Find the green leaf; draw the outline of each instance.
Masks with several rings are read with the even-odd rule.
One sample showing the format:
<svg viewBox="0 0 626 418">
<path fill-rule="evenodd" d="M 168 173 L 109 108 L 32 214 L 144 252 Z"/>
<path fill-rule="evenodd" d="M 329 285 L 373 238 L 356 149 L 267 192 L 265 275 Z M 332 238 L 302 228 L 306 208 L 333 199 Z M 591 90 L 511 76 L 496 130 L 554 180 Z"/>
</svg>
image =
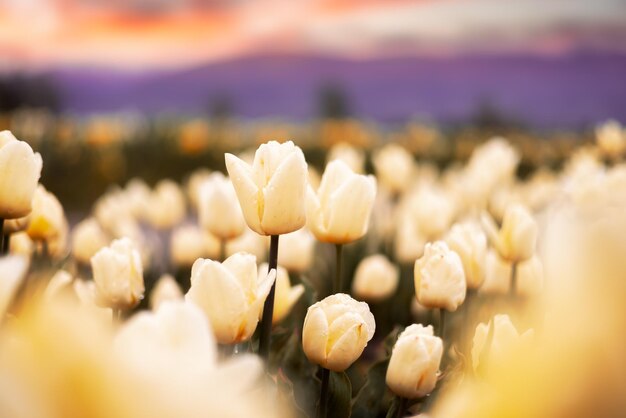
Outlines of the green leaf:
<svg viewBox="0 0 626 418">
<path fill-rule="evenodd" d="M 355 398 L 353 405 L 354 412 L 353 416 L 361 418 L 371 418 L 376 417 L 381 409 L 386 392 L 386 372 L 388 365 L 388 358 L 374 364 L 369 370 L 367 376 L 367 381 Z"/>
<path fill-rule="evenodd" d="M 351 394 L 352 392 L 351 383 L 345 372 L 332 372 L 331 370 L 330 374 L 328 398 L 328 418 L 349 418 L 351 414 Z"/>
</svg>

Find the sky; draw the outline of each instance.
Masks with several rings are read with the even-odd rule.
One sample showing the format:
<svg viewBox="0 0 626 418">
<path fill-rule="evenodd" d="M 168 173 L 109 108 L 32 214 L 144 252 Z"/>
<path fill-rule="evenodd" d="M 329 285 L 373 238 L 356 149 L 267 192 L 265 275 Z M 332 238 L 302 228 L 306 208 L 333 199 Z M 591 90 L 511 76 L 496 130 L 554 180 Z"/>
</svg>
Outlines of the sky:
<svg viewBox="0 0 626 418">
<path fill-rule="evenodd" d="M 339 0 L 238 0 L 228 1 L 184 0 L 0 0 L 0 69 L 89 66 L 134 70 L 161 68 L 180 68 L 234 57 L 271 52 L 332 55 L 355 58 L 401 54 L 421 54 L 442 55 L 475 52 L 504 53 L 528 51 L 544 54 L 560 54 L 579 48 L 606 49 L 626 52 L 626 0 Z"/>
</svg>

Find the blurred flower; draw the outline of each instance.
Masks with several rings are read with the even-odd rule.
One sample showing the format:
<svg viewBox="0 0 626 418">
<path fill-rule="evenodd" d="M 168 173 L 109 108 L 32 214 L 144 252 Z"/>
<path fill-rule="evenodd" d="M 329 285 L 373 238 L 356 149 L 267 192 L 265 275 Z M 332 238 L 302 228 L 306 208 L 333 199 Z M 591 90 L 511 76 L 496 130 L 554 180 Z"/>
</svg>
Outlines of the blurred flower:
<svg viewBox="0 0 626 418">
<path fill-rule="evenodd" d="M 372 159 L 377 178 L 382 185 L 394 193 L 399 193 L 405 191 L 410 185 L 413 180 L 415 165 L 413 157 L 406 149 L 399 145 L 393 143 L 389 143 L 378 150 L 374 152 Z"/>
<path fill-rule="evenodd" d="M 464 301 L 467 287 L 462 263 L 460 258 L 454 251 L 450 250 L 446 243 L 441 240 L 434 243 L 426 244 L 424 255 L 415 262 L 414 275 L 416 296 L 419 302 L 426 307 L 445 309 L 449 311 L 455 311 Z"/>
<path fill-rule="evenodd" d="M 499 361 L 506 358 L 507 351 L 512 349 L 516 345 L 533 338 L 534 333 L 532 329 L 527 331 L 523 334 L 519 334 L 508 315 L 500 314 L 495 316 L 487 323 L 480 323 L 477 327 L 473 339 L 473 343 L 471 353 L 474 370 L 478 370 L 482 361 L 488 360 L 490 365 L 493 364 L 497 366 Z M 493 326 L 493 330 L 489 329 Z"/>
<path fill-rule="evenodd" d="M 111 322 L 113 313 L 112 314 L 112 309 L 100 306 L 99 303 L 100 303 L 96 283 L 92 280 L 87 280 L 77 279 L 73 281 L 72 288 L 79 302 L 80 307 L 90 315 L 108 326 Z"/>
<path fill-rule="evenodd" d="M 189 199 L 192 205 L 192 207 L 197 209 L 199 204 L 200 198 L 200 191 L 201 187 L 205 182 L 211 175 L 211 171 L 205 168 L 201 168 L 194 171 L 189 177 L 186 183 L 186 192 Z"/>
<path fill-rule="evenodd" d="M 107 235 L 102 229 L 98 223 L 94 218 L 87 218 L 76 225 L 72 232 L 72 253 L 75 259 L 84 264 L 89 264 L 91 259 L 99 250 L 107 245 L 110 241 Z"/>
<path fill-rule="evenodd" d="M 276 276 L 276 289 L 273 316 L 273 324 L 276 324 L 280 322 L 287 316 L 303 294 L 305 290 L 303 285 L 299 284 L 295 286 L 291 286 L 289 275 L 286 269 L 278 265 Z M 268 272 L 268 263 L 264 263 L 259 266 L 259 278 Z"/>
<path fill-rule="evenodd" d="M 173 277 L 168 274 L 163 274 L 157 281 L 150 293 L 149 300 L 150 308 L 154 310 L 158 309 L 161 304 L 165 302 L 172 301 L 183 300 L 183 294 L 181 288 Z"/>
<path fill-rule="evenodd" d="M 238 253 L 229 257 L 222 263 L 210 260 L 200 259 L 193 264 L 191 275 L 191 287 L 187 294 L 186 299 L 198 305 L 208 318 L 218 341 L 223 344 L 232 344 L 248 340 L 255 331 L 266 298 L 276 277 L 274 270 L 268 274 L 259 276 L 255 258 L 252 254 Z"/>
<path fill-rule="evenodd" d="M 113 189 L 100 197 L 96 202 L 93 209 L 93 213 L 99 224 L 108 232 L 115 235 L 115 231 L 120 223 L 130 220 L 134 220 L 129 202 L 124 193 L 118 189 Z M 145 206 L 149 204 L 149 202 L 145 202 Z"/>
<path fill-rule="evenodd" d="M 215 236 L 223 240 L 229 240 L 238 237 L 243 233 L 246 226 L 237 197 L 234 187 L 229 179 L 219 172 L 213 172 L 200 188 L 198 210 L 199 221 L 201 226 Z"/>
<path fill-rule="evenodd" d="M 172 261 L 176 266 L 183 267 L 191 267 L 197 259 L 212 256 L 217 256 L 219 253 L 219 241 L 195 225 L 184 225 L 175 228 L 171 233 L 170 256 Z"/>
<path fill-rule="evenodd" d="M 0 270 L 2 273 L 2 280 L 0 280 L 0 317 L 4 317 L 15 295 L 26 275 L 29 265 L 29 259 L 20 255 L 12 255 L 0 258 Z"/>
<path fill-rule="evenodd" d="M 401 397 L 411 399 L 421 398 L 429 394 L 435 387 L 443 351 L 443 343 L 441 338 L 434 336 L 432 325 L 425 327 L 420 324 L 413 324 L 408 327 L 400 334 L 392 352 L 386 375 L 386 382 L 392 392 Z"/>
<path fill-rule="evenodd" d="M 439 239 L 448 229 L 454 217 L 456 211 L 455 204 L 451 197 L 442 188 L 432 185 L 428 186 L 423 186 L 409 193 L 403 201 L 401 210 L 405 212 L 407 217 L 413 217 L 412 224 L 418 229 L 420 234 L 428 240 Z M 400 229 L 404 225 L 398 225 Z"/>
<path fill-rule="evenodd" d="M 186 214 L 186 207 L 184 195 L 178 184 L 170 180 L 161 180 L 155 187 L 151 194 L 146 207 L 146 216 L 151 225 L 160 229 L 168 229 L 181 222 L 184 218 Z"/>
<path fill-rule="evenodd" d="M 374 177 L 355 174 L 346 164 L 339 160 L 335 160 L 328 164 L 324 173 L 317 194 L 310 187 L 307 194 L 307 221 L 308 227 L 318 240 L 338 244 L 345 244 L 361 238 L 367 231 L 369 224 L 369 219 L 376 194 L 376 182 Z"/>
<path fill-rule="evenodd" d="M 126 185 L 124 192 L 127 208 L 135 219 L 141 220 L 145 217 L 146 211 L 146 207 L 149 203 L 150 196 L 151 192 L 149 187 L 141 178 L 132 178 Z"/>
<path fill-rule="evenodd" d="M 356 269 L 352 289 L 354 296 L 362 300 L 375 302 L 384 300 L 392 296 L 397 287 L 399 279 L 399 269 L 387 259 L 384 255 L 376 254 L 364 258 L 358 265 Z"/>
<path fill-rule="evenodd" d="M 140 255 L 130 239 L 123 238 L 112 242 L 110 246 L 102 248 L 91 259 L 94 281 L 97 288 L 99 302 L 105 306 L 122 310 L 130 309 L 140 302 L 144 294 L 143 270 Z"/>
<path fill-rule="evenodd" d="M 502 258 L 512 263 L 515 263 L 527 260 L 534 254 L 538 232 L 538 228 L 534 219 L 527 209 L 521 205 L 511 205 L 506 210 L 500 230 L 498 231 L 496 226 L 492 219 L 486 215 L 482 216 L 483 225 L 492 244 L 496 249 Z"/>
<path fill-rule="evenodd" d="M 315 241 L 313 235 L 306 229 L 304 228 L 297 231 L 287 234 L 282 235 L 280 239 L 280 250 L 278 256 L 278 264 L 291 272 L 300 273 L 307 271 L 312 264 L 315 246 Z"/>
<path fill-rule="evenodd" d="M 250 228 L 261 235 L 279 235 L 295 231 L 303 227 L 306 221 L 305 208 L 305 196 L 307 184 L 307 166 L 302 150 L 290 141 L 280 144 L 274 140 L 260 146 L 256 152 L 252 167 L 232 154 L 225 154 L 226 166 L 239 200 L 245 220 Z"/>
<path fill-rule="evenodd" d="M 327 164 L 335 160 L 341 160 L 354 172 L 360 174 L 364 173 L 365 154 L 362 150 L 357 148 L 346 142 L 340 142 L 332 146 L 327 155 Z"/>
<path fill-rule="evenodd" d="M 508 293 L 509 291 L 511 279 L 511 265 L 505 261 L 501 259 L 497 252 L 492 249 L 488 249 L 485 261 L 485 279 L 482 285 L 479 289 L 480 293 L 489 294 L 493 295 L 498 294 L 502 295 Z"/>
<path fill-rule="evenodd" d="M 402 263 L 411 264 L 418 258 L 422 256 L 427 240 L 420 231 L 412 214 L 407 210 L 399 209 L 398 219 L 396 223 L 396 231 L 394 245 L 395 255 L 397 260 Z"/>
<path fill-rule="evenodd" d="M 540 295 L 543 288 L 543 265 L 539 257 L 533 255 L 533 257 L 519 264 L 517 274 L 518 275 L 517 282 L 517 288 L 518 294 L 526 296 L 535 296 Z"/>
<path fill-rule="evenodd" d="M 345 294 L 336 294 L 328 297 L 308 308 L 307 314 L 303 325 L 302 340 L 304 352 L 309 360 L 327 369 L 338 372 L 343 371 L 359 358 L 375 331 L 375 320 L 366 302 L 358 302 Z"/>
<path fill-rule="evenodd" d="M 487 239 L 480 225 L 476 222 L 466 221 L 466 222 L 455 224 L 450 230 L 446 236 L 445 240 L 449 247 L 459 255 L 463 264 L 467 286 L 470 289 L 476 289 L 480 287 L 485 278 L 485 266 L 487 250 Z"/>
<path fill-rule="evenodd" d="M 23 255 L 29 257 L 33 254 L 35 246 L 33 242 L 26 232 L 19 232 L 11 235 L 9 252 L 12 254 L 16 254 Z"/>
<path fill-rule="evenodd" d="M 66 289 L 68 289 L 72 283 L 74 279 L 71 273 L 65 270 L 58 270 L 52 277 L 48 283 L 45 289 L 43 297 L 44 297 L 44 300 L 50 301 Z"/>
<path fill-rule="evenodd" d="M 41 174 L 42 160 L 39 153 L 34 153 L 31 147 L 25 142 L 17 140 L 10 131 L 0 131 L 0 171 L 2 175 L 0 179 L 0 218 L 5 219 L 21 218 L 29 214 L 31 210 L 31 202 Z"/>
<path fill-rule="evenodd" d="M 259 262 L 267 257 L 267 250 L 269 246 L 269 241 L 268 237 L 258 234 L 246 227 L 243 234 L 235 239 L 229 240 L 226 244 L 226 255 L 230 256 L 239 252 L 249 253 L 255 256 Z M 216 241 L 219 246 L 219 241 Z M 283 248 L 281 248 L 282 253 Z"/>
<path fill-rule="evenodd" d="M 14 234 L 18 232 L 23 231 L 27 228 L 30 218 L 30 214 L 20 218 L 10 219 L 5 219 L 3 226 L 3 233 L 8 235 L 9 234 Z"/>
<path fill-rule="evenodd" d="M 67 223 L 63 209 L 58 199 L 40 184 L 35 191 L 32 203 L 32 211 L 29 220 L 29 224 L 26 231 L 31 239 L 35 241 L 51 241 L 64 232 L 67 228 Z"/>
<path fill-rule="evenodd" d="M 595 131 L 597 144 L 603 154 L 610 158 L 616 159 L 623 155 L 626 150 L 626 133 L 618 121 L 610 120 L 598 126 Z"/>
</svg>

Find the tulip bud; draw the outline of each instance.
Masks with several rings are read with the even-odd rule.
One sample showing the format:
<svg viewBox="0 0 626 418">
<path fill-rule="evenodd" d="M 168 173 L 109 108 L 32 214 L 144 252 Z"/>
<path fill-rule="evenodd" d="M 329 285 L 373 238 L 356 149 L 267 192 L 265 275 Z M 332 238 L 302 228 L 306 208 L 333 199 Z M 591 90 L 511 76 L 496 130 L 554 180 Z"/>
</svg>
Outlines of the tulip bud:
<svg viewBox="0 0 626 418">
<path fill-rule="evenodd" d="M 7 219 L 22 218 L 31 212 L 31 202 L 41 174 L 42 162 L 40 154 L 33 152 L 32 148 L 25 142 L 17 140 L 10 131 L 0 131 L 0 171 L 2 175 L 0 179 L 0 218 Z"/>
<path fill-rule="evenodd" d="M 146 212 L 146 208 L 149 203 L 151 192 L 149 187 L 142 179 L 134 178 L 129 181 L 126 186 L 124 192 L 126 203 L 126 208 L 135 219 L 140 220 L 144 219 Z"/>
<path fill-rule="evenodd" d="M 78 223 L 72 232 L 72 253 L 75 259 L 80 262 L 88 265 L 91 259 L 98 251 L 109 243 L 109 238 L 94 218 L 88 218 Z"/>
<path fill-rule="evenodd" d="M 479 291 L 484 294 L 499 295 L 507 294 L 509 291 L 511 280 L 511 265 L 501 259 L 497 252 L 491 249 L 488 249 L 485 261 L 485 279 Z"/>
<path fill-rule="evenodd" d="M 338 372 L 343 371 L 359 358 L 368 342 L 373 337 L 375 330 L 375 320 L 366 302 L 358 302 L 345 294 L 336 294 L 328 297 L 308 308 L 303 327 L 302 341 L 305 354 L 309 360 L 327 369 Z"/>
<path fill-rule="evenodd" d="M 626 134 L 618 121 L 607 121 L 596 128 L 596 139 L 599 147 L 603 154 L 611 158 L 617 158 L 624 154 L 626 150 Z"/>
<path fill-rule="evenodd" d="M 490 363 L 501 363 L 506 357 L 508 353 L 520 344 L 526 343 L 534 337 L 534 331 L 531 329 L 520 335 L 511 321 L 509 315 L 500 314 L 495 316 L 489 323 L 481 323 L 477 326 L 473 340 L 473 344 L 471 352 L 473 368 L 477 370 L 483 360 L 487 358 Z M 493 326 L 493 330 L 489 329 Z"/>
<path fill-rule="evenodd" d="M 199 221 L 201 226 L 217 237 L 223 240 L 229 240 L 237 237 L 243 233 L 246 226 L 237 197 L 236 193 L 230 180 L 221 173 L 217 172 L 210 175 L 209 179 L 202 185 L 200 189 L 198 211 Z"/>
<path fill-rule="evenodd" d="M 280 266 L 277 267 L 275 298 L 272 324 L 276 324 L 280 322 L 289 314 L 304 292 L 304 287 L 301 283 L 292 287 L 287 270 Z M 261 276 L 268 271 L 268 263 L 262 263 L 259 268 L 259 276 Z"/>
<path fill-rule="evenodd" d="M 399 269 L 393 264 L 383 255 L 378 254 L 367 257 L 361 261 L 357 267 L 352 287 L 353 293 L 357 298 L 369 301 L 375 302 L 384 300 L 390 297 L 395 291 L 397 287 L 399 279 Z"/>
<path fill-rule="evenodd" d="M 258 234 L 248 228 L 246 228 L 241 236 L 227 242 L 226 245 L 226 255 L 230 256 L 240 252 L 250 253 L 256 257 L 259 262 L 266 258 L 269 245 L 269 238 Z M 281 253 L 284 249 L 284 246 L 281 246 Z"/>
<path fill-rule="evenodd" d="M 186 192 L 192 206 L 197 209 L 199 205 L 200 199 L 200 191 L 203 184 L 208 180 L 211 175 L 211 171 L 204 168 L 200 168 L 191 174 L 186 182 Z"/>
<path fill-rule="evenodd" d="M 287 234 L 281 236 L 280 241 L 280 251 L 278 255 L 278 264 L 291 272 L 301 273 L 307 271 L 313 262 L 313 257 L 315 242 L 314 238 L 308 230 L 304 229 Z"/>
<path fill-rule="evenodd" d="M 415 262 L 414 274 L 416 297 L 421 304 L 429 308 L 444 308 L 449 311 L 455 311 L 465 298 L 466 292 L 466 282 L 461 258 L 442 241 L 426 244 L 424 255 Z"/>
<path fill-rule="evenodd" d="M 176 228 L 172 232 L 170 249 L 171 253 L 170 256 L 174 265 L 181 267 L 191 267 L 197 259 L 211 256 L 215 256 L 219 254 L 219 241 L 210 235 L 194 225 L 185 225 Z"/>
<path fill-rule="evenodd" d="M 353 172 L 361 174 L 364 173 L 365 154 L 362 150 L 344 142 L 340 142 L 332 146 L 327 155 L 327 164 L 335 160 L 342 160 Z"/>
<path fill-rule="evenodd" d="M 498 231 L 495 224 L 491 218 L 486 215 L 482 218 L 484 227 L 491 242 L 503 259 L 512 263 L 515 263 L 527 260 L 533 256 L 537 239 L 538 229 L 536 222 L 526 208 L 520 205 L 511 205 L 506 210 L 500 230 Z"/>
<path fill-rule="evenodd" d="M 148 204 L 146 206 L 146 213 L 147 219 L 155 228 L 164 229 L 170 228 L 179 223 L 183 220 L 186 214 L 186 210 L 185 197 L 178 184 L 170 180 L 163 180 L 158 183 L 150 196 Z"/>
<path fill-rule="evenodd" d="M 32 211 L 29 220 L 29 224 L 26 231 L 31 239 L 35 241 L 49 241 L 63 233 L 67 226 L 63 208 L 57 198 L 53 194 L 49 192 L 40 184 L 35 191 L 32 203 Z"/>
<path fill-rule="evenodd" d="M 155 311 L 162 303 L 169 301 L 174 301 L 183 300 L 183 294 L 180 287 L 174 278 L 168 274 L 164 274 L 158 279 L 149 296 L 150 308 Z"/>
<path fill-rule="evenodd" d="M 102 248 L 91 259 L 92 269 L 100 303 L 111 308 L 123 310 L 131 308 L 138 304 L 143 297 L 144 291 L 143 271 L 140 254 L 135 248 L 131 240 L 126 237 L 112 242 L 110 246 Z"/>
<path fill-rule="evenodd" d="M 445 240 L 449 247 L 459 255 L 462 262 L 465 274 L 468 289 L 476 289 L 480 287 L 485 278 L 484 274 L 487 251 L 487 238 L 479 224 L 472 222 L 466 222 L 455 224 L 448 233 Z"/>
<path fill-rule="evenodd" d="M 274 140 L 260 146 L 256 152 L 252 167 L 232 154 L 225 154 L 226 166 L 237 195 L 245 220 L 250 228 L 261 235 L 279 235 L 295 231 L 303 227 L 306 221 L 305 208 L 305 196 L 307 184 L 307 166 L 302 150 L 290 141 L 280 144 Z"/>
<path fill-rule="evenodd" d="M 420 234 L 428 240 L 439 239 L 448 229 L 453 219 L 456 209 L 454 202 L 450 196 L 442 189 L 432 186 L 423 186 L 413 192 L 408 193 L 407 197 L 403 203 L 403 209 L 407 215 L 413 218 L 413 223 L 418 229 Z"/>
<path fill-rule="evenodd" d="M 233 344 L 248 340 L 255 331 L 266 298 L 276 277 L 275 269 L 268 274 L 259 275 L 256 263 L 256 259 L 252 254 L 238 253 L 229 257 L 222 263 L 210 260 L 200 259 L 193 264 L 191 275 L 191 287 L 187 294 L 186 299 L 198 305 L 209 319 L 217 340 L 223 344 Z"/>
<path fill-rule="evenodd" d="M 376 182 L 374 176 L 366 176 L 353 173 L 347 165 L 338 159 L 328 164 L 324 173 L 317 194 L 310 187 L 307 193 L 307 221 L 308 227 L 318 240 L 338 244 L 344 244 L 357 240 L 364 236 L 368 229 L 370 216 L 376 194 Z"/>
<path fill-rule="evenodd" d="M 121 222 L 128 222 L 128 220 L 134 221 L 128 199 L 123 192 L 117 189 L 108 192 L 97 200 L 93 210 L 94 216 L 100 225 L 108 232 L 114 235 Z M 149 204 L 149 202 L 145 202 L 146 208 Z"/>
<path fill-rule="evenodd" d="M 432 392 L 436 385 L 438 372 L 443 352 L 443 343 L 441 338 L 434 336 L 432 325 L 425 327 L 420 324 L 413 324 L 408 327 L 400 334 L 392 352 L 386 375 L 386 382 L 392 392 L 401 397 L 410 399 L 421 398 Z"/>
<path fill-rule="evenodd" d="M 377 177 L 383 186 L 395 193 L 402 192 L 409 187 L 413 178 L 415 167 L 415 163 L 412 155 L 405 149 L 401 146 L 393 143 L 389 143 L 374 153 L 373 158 L 373 162 Z"/>
</svg>

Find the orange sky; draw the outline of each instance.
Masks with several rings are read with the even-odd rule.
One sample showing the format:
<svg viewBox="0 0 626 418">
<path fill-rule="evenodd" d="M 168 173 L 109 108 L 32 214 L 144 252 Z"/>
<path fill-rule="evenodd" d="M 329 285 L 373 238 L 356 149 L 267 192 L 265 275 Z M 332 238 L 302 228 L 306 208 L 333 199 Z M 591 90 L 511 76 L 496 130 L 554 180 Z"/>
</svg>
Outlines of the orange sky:
<svg viewBox="0 0 626 418">
<path fill-rule="evenodd" d="M 563 41 L 562 28 L 592 30 L 598 27 L 624 28 L 626 11 L 621 0 L 509 0 L 505 2 L 498 0 L 346 0 L 340 1 L 318 0 L 248 0 L 225 3 L 218 7 L 215 3 L 199 0 L 94 0 L 88 2 L 77 0 L 0 0 L 0 67 L 55 65 L 103 65 L 125 68 L 162 67 L 177 67 L 257 51 L 275 50 L 300 52 L 305 51 L 356 55 L 393 51 L 398 44 L 401 48 L 443 50 L 465 44 L 504 44 L 508 47 L 527 44 L 540 35 L 543 46 L 560 48 Z"/>
</svg>

